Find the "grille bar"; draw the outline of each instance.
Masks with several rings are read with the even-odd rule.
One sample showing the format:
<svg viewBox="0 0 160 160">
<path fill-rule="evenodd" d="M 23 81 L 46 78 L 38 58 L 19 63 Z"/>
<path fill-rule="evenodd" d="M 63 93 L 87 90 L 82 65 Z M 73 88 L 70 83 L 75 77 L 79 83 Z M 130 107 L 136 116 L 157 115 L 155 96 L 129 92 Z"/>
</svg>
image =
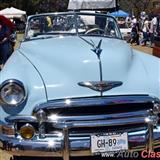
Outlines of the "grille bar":
<svg viewBox="0 0 160 160">
<path fill-rule="evenodd" d="M 38 111 L 42 109 L 43 110 L 47 113 L 56 113 L 62 114 L 63 116 L 67 114 L 68 113 L 72 114 L 72 115 L 77 111 L 76 113 L 80 114 L 81 113 L 85 113 L 89 111 L 95 111 L 95 115 L 96 114 L 100 113 L 98 112 L 104 109 L 104 111 L 112 111 L 109 113 L 118 113 L 130 111 L 144 110 L 152 108 L 153 105 L 158 99 L 145 95 L 141 96 L 140 95 L 138 96 L 116 96 L 100 97 L 80 98 L 60 99 L 61 100 L 48 101 L 47 103 L 41 104 L 35 107 L 33 114 L 38 112 Z M 101 114 L 105 112 L 100 112 Z M 63 111 L 60 113 L 59 112 Z"/>
</svg>

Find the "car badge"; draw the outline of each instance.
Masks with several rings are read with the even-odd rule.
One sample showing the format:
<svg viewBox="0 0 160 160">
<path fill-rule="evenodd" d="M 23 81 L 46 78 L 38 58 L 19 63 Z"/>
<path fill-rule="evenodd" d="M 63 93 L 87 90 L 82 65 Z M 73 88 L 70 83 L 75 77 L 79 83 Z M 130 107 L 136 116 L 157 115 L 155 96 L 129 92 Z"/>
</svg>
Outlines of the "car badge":
<svg viewBox="0 0 160 160">
<path fill-rule="evenodd" d="M 87 82 L 79 82 L 78 85 L 80 86 L 89 88 L 96 91 L 103 92 L 107 91 L 114 88 L 122 85 L 124 83 L 120 81 L 89 81 Z"/>
</svg>

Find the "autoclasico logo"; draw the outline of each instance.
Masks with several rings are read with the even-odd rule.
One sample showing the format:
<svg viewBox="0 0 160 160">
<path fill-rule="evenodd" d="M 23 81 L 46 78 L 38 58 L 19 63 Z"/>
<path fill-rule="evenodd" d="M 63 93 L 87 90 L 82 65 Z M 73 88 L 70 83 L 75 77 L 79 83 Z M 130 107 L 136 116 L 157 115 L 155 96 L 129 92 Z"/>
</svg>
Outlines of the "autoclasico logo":
<svg viewBox="0 0 160 160">
<path fill-rule="evenodd" d="M 134 151 L 128 152 L 124 151 L 116 152 L 109 152 L 101 153 L 101 156 L 104 157 L 108 157 L 112 158 L 110 157 L 119 158 L 143 158 L 145 159 L 150 158 L 148 159 L 160 158 L 160 152 L 153 152 L 155 151 L 150 152 L 146 150 L 144 150 L 140 152 L 136 151 L 132 152 Z"/>
<path fill-rule="evenodd" d="M 149 152 L 146 150 L 145 150 L 141 152 L 141 157 L 144 158 L 160 158 L 160 152 Z"/>
</svg>

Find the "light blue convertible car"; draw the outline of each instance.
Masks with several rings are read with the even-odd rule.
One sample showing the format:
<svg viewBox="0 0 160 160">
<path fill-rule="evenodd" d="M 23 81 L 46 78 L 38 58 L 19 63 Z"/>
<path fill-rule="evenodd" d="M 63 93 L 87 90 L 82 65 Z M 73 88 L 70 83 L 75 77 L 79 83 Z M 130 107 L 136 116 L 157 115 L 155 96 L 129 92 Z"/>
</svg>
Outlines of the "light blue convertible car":
<svg viewBox="0 0 160 160">
<path fill-rule="evenodd" d="M 20 46 L 12 55 L 0 73 L 0 149 L 12 155 L 14 160 L 48 160 L 53 159 L 58 160 L 81 159 L 86 160 L 101 159 L 104 153 L 115 156 L 120 152 L 128 152 L 145 150 L 149 153 L 160 150 L 160 125 L 159 121 L 160 105 L 160 60 L 157 58 L 132 49 L 122 38 L 118 27 L 113 17 L 97 13 L 71 12 L 65 13 L 54 13 L 35 15 L 28 18 L 25 35 L 24 39 Z"/>
</svg>

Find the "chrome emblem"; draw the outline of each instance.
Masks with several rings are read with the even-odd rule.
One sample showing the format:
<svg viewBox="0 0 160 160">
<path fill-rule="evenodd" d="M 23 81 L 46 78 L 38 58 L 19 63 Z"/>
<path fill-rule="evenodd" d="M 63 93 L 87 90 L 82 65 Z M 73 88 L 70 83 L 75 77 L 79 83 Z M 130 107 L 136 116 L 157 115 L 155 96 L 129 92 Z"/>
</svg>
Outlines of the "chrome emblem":
<svg viewBox="0 0 160 160">
<path fill-rule="evenodd" d="M 111 89 L 119 86 L 123 84 L 121 81 L 90 81 L 86 82 L 79 82 L 78 85 L 80 86 L 89 88 L 96 91 L 103 92 L 104 92 Z"/>
</svg>

